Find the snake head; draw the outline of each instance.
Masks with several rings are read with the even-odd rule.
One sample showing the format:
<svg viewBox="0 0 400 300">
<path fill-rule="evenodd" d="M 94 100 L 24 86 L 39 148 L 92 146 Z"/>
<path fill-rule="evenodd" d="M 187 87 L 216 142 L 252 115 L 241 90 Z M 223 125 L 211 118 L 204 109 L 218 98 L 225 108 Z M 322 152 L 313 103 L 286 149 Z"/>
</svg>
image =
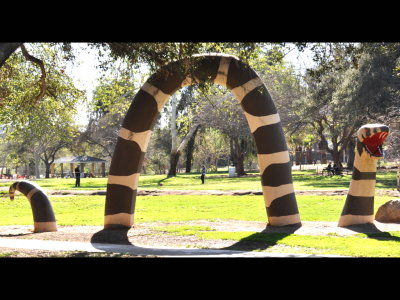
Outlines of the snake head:
<svg viewBox="0 0 400 300">
<path fill-rule="evenodd" d="M 358 138 L 366 152 L 372 157 L 379 158 L 383 158 L 383 150 L 382 146 L 389 133 L 389 127 L 385 125 L 381 124 L 368 124 L 363 126 L 358 130 L 357 134 Z"/>
</svg>

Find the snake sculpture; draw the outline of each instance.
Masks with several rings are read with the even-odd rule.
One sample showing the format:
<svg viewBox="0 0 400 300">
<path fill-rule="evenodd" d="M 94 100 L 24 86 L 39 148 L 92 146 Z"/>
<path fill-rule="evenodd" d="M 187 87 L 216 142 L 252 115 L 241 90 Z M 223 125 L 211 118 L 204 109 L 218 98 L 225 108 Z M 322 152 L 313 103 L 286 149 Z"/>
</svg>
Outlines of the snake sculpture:
<svg viewBox="0 0 400 300">
<path fill-rule="evenodd" d="M 229 88 L 240 103 L 255 141 L 261 177 L 263 194 L 268 218 L 268 224 L 274 226 L 297 225 L 301 223 L 292 181 L 291 166 L 288 150 L 279 115 L 270 94 L 260 78 L 254 70 L 234 56 L 222 54 L 205 54 L 191 57 L 192 64 L 186 59 L 175 61 L 164 66 L 155 73 L 149 77 L 134 97 L 123 121 L 118 137 L 111 163 L 108 177 L 105 210 L 104 228 L 132 227 L 134 223 L 134 213 L 139 175 L 154 124 L 160 112 L 167 101 L 176 91 L 185 86 L 206 82 L 212 82 Z"/>
<path fill-rule="evenodd" d="M 42 189 L 38 186 L 32 183 L 27 181 L 21 180 L 22 181 L 17 181 L 12 184 L 9 189 L 9 196 L 12 201 L 14 198 L 15 191 L 18 191 L 24 194 L 28 199 L 30 203 L 33 215 L 34 223 L 34 233 L 43 232 L 50 232 L 57 231 L 57 226 L 55 216 L 50 202 L 48 198 Z"/>
<path fill-rule="evenodd" d="M 301 225 L 292 179 L 290 158 L 279 115 L 270 94 L 260 78 L 252 68 L 233 56 L 222 54 L 205 54 L 192 57 L 192 64 L 186 59 L 173 62 L 165 66 L 148 78 L 133 99 L 121 126 L 109 171 L 107 186 L 104 221 L 104 228 L 131 228 L 134 224 L 134 215 L 138 182 L 143 161 L 155 121 L 167 101 L 176 91 L 185 86 L 205 82 L 213 82 L 229 88 L 240 103 L 256 144 L 258 162 L 260 171 L 263 194 L 269 226 L 280 226 Z M 376 173 L 376 159 L 382 157 L 382 144 L 388 134 L 388 126 L 376 124 L 362 126 L 357 133 L 358 138 L 354 169 L 348 195 L 339 221 L 338 226 L 346 226 L 357 223 L 373 222 L 373 207 Z M 57 231 L 54 215 L 49 201 L 42 191 L 27 182 L 16 182 L 10 188 L 10 198 L 16 189 L 22 191 L 31 202 L 35 223 L 35 231 Z M 186 68 L 189 64 L 192 68 Z"/>
<path fill-rule="evenodd" d="M 339 227 L 343 227 L 358 224 L 373 223 L 374 219 L 374 200 L 376 179 L 377 161 L 383 157 L 382 145 L 389 134 L 389 130 L 388 126 L 381 124 L 368 124 L 361 127 L 357 132 L 357 138 L 355 156 L 352 178 L 344 206 L 338 224 Z"/>
</svg>

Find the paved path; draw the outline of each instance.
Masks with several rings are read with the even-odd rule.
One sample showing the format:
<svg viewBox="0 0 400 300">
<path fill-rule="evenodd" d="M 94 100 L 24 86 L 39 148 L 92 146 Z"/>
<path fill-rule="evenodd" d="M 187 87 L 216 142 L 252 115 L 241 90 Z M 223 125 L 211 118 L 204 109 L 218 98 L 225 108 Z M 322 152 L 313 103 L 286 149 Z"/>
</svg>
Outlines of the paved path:
<svg viewBox="0 0 400 300">
<path fill-rule="evenodd" d="M 0 247 L 22 249 L 50 250 L 51 251 L 75 251 L 98 252 L 105 252 L 126 253 L 134 255 L 152 257 L 211 257 L 215 258 L 236 257 L 243 257 L 254 258 L 258 257 L 301 258 L 315 258 L 338 257 L 342 257 L 344 256 L 324 255 L 298 254 L 282 253 L 252 252 L 225 250 L 215 250 L 191 248 L 150 247 L 137 246 L 131 245 L 124 245 L 100 243 L 77 242 L 21 239 L 10 239 L 0 238 Z"/>
</svg>

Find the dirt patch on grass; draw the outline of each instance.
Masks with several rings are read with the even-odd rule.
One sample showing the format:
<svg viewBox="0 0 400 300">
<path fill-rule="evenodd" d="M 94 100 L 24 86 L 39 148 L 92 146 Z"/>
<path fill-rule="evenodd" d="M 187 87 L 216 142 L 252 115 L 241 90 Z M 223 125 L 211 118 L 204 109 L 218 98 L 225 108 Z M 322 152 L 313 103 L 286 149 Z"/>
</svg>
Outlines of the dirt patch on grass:
<svg viewBox="0 0 400 300">
<path fill-rule="evenodd" d="M 391 231 L 400 231 L 400 224 L 375 222 L 371 224 L 349 226 L 345 228 L 337 227 L 337 222 L 302 222 L 302 226 L 270 227 L 263 222 L 249 221 L 226 220 L 214 221 L 197 220 L 199 221 L 173 222 L 168 223 L 162 222 L 141 223 L 129 229 L 120 229 L 104 230 L 102 226 L 58 226 L 58 232 L 32 233 L 33 226 L 25 225 L 15 226 L 0 226 L 0 238 L 63 241 L 98 243 L 109 243 L 151 247 L 175 247 L 241 250 L 245 251 L 258 250 L 276 252 L 282 251 L 282 246 L 251 241 L 217 240 L 203 239 L 195 235 L 175 235 L 167 230 L 172 226 L 196 226 L 197 230 L 227 232 L 225 231 L 241 232 L 249 232 L 249 236 L 258 233 L 275 233 L 309 235 L 340 236 L 348 236 L 360 233 L 370 234 Z M 132 255 L 113 253 L 99 253 L 50 251 L 27 249 L 0 248 L 0 257 L 118 257 L 138 257 Z"/>
<path fill-rule="evenodd" d="M 349 226 L 345 228 L 337 227 L 337 222 L 317 222 L 303 221 L 301 226 L 273 227 L 269 226 L 264 222 L 229 220 L 208 221 L 204 220 L 175 222 L 162 222 L 140 223 L 129 229 L 122 229 L 104 230 L 102 226 L 58 226 L 58 232 L 32 233 L 33 225 L 24 225 L 0 226 L 0 238 L 64 241 L 99 243 L 110 243 L 152 247 L 176 247 L 243 250 L 282 251 L 282 246 L 245 240 L 239 241 L 217 239 L 219 240 L 203 239 L 195 235 L 182 235 L 174 234 L 167 230 L 172 226 L 203 226 L 205 231 L 216 231 L 223 232 L 230 231 L 237 232 L 242 231 L 249 232 L 249 236 L 255 233 L 274 233 L 308 235 L 343 236 L 350 236 L 358 233 L 373 234 L 391 231 L 400 231 L 400 224 L 375 222 L 371 224 Z M 111 257 L 137 257 L 137 256 L 114 253 L 96 253 L 36 250 L 30 249 L 13 249 L 0 247 L 0 257 L 100 257 L 104 256 Z M 227 191 L 153 190 L 139 190 L 138 195 L 209 195 L 243 195 L 262 194 L 261 191 Z M 48 195 L 105 195 L 105 191 L 95 190 L 78 190 L 56 191 L 47 190 Z M 348 190 L 310 190 L 308 191 L 296 191 L 296 195 L 346 195 Z M 388 195 L 399 198 L 399 191 L 383 190 L 377 189 L 376 195 Z"/>
</svg>

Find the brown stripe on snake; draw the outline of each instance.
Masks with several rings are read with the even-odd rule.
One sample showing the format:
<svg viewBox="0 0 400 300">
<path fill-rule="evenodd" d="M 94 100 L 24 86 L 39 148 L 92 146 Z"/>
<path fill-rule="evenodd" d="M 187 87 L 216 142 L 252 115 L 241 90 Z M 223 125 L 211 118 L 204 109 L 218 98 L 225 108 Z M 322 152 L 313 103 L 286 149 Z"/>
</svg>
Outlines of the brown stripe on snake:
<svg viewBox="0 0 400 300">
<path fill-rule="evenodd" d="M 368 124 L 361 127 L 357 132 L 357 139 L 353 172 L 347 197 L 338 223 L 338 227 L 343 227 L 358 224 L 373 223 L 374 219 L 374 201 L 376 177 L 377 160 L 383 157 L 383 153 L 382 146 L 389 133 L 389 129 L 386 125 L 380 124 Z"/>
<path fill-rule="evenodd" d="M 229 66 L 229 72 L 226 84 L 226 88 L 233 89 L 246 83 L 250 81 L 250 80 L 258 77 L 257 73 L 251 68 L 246 64 L 236 59 L 231 59 Z"/>
<path fill-rule="evenodd" d="M 245 96 L 241 102 L 242 108 L 248 113 L 254 116 L 263 116 L 270 115 L 278 113 L 277 112 L 276 108 L 270 95 L 264 86 L 261 86 L 251 91 Z"/>
<path fill-rule="evenodd" d="M 50 232 L 57 231 L 57 226 L 55 216 L 50 202 L 48 198 L 45 193 L 41 190 L 39 186 L 27 181 L 16 181 L 10 186 L 9 191 L 10 200 L 14 200 L 15 191 L 19 191 L 27 197 L 30 203 L 32 211 L 34 223 L 34 232 Z"/>
<path fill-rule="evenodd" d="M 262 174 L 262 184 L 263 186 L 267 186 L 276 187 L 283 184 L 288 184 L 292 183 L 292 179 L 286 175 L 291 172 L 291 162 L 287 162 L 289 163 L 273 164 L 269 166 L 268 166 Z"/>
<path fill-rule="evenodd" d="M 118 227 L 132 227 L 138 178 L 151 131 L 158 114 L 169 97 L 181 87 L 206 81 L 212 81 L 231 89 L 241 105 L 256 143 L 262 180 L 264 199 L 267 210 L 269 225 L 282 226 L 296 224 L 301 224 L 293 188 L 290 168 L 281 166 L 282 170 L 273 164 L 287 164 L 289 157 L 281 123 L 272 99 L 263 83 L 255 71 L 246 64 L 234 57 L 222 54 L 211 54 L 192 57 L 190 61 L 196 64 L 190 65 L 187 59 L 175 62 L 163 67 L 149 78 L 135 97 L 124 119 L 111 164 L 107 190 L 105 216 L 105 228 Z M 279 176 L 274 177 L 270 175 L 270 170 L 278 170 Z"/>
<path fill-rule="evenodd" d="M 281 123 L 278 123 L 260 127 L 253 133 L 255 140 L 260 142 L 256 144 L 257 148 L 257 154 L 269 154 L 283 151 L 287 151 L 287 146 L 286 141 L 283 136 L 282 139 L 283 131 Z"/>
<path fill-rule="evenodd" d="M 142 90 L 139 90 L 135 96 L 129 109 L 128 110 L 123 122 L 122 127 L 127 129 L 133 132 L 141 132 L 149 130 L 153 127 L 159 113 L 157 103 L 154 99 L 155 98 Z"/>
<path fill-rule="evenodd" d="M 142 163 L 145 153 L 146 152 L 142 152 L 139 146 L 136 142 L 126 140 L 122 138 L 118 137 L 117 143 L 114 152 L 114 156 L 121 158 L 117 160 L 115 159 L 112 160 L 109 173 L 110 175 L 125 176 L 140 172 L 140 166 Z"/>
</svg>

